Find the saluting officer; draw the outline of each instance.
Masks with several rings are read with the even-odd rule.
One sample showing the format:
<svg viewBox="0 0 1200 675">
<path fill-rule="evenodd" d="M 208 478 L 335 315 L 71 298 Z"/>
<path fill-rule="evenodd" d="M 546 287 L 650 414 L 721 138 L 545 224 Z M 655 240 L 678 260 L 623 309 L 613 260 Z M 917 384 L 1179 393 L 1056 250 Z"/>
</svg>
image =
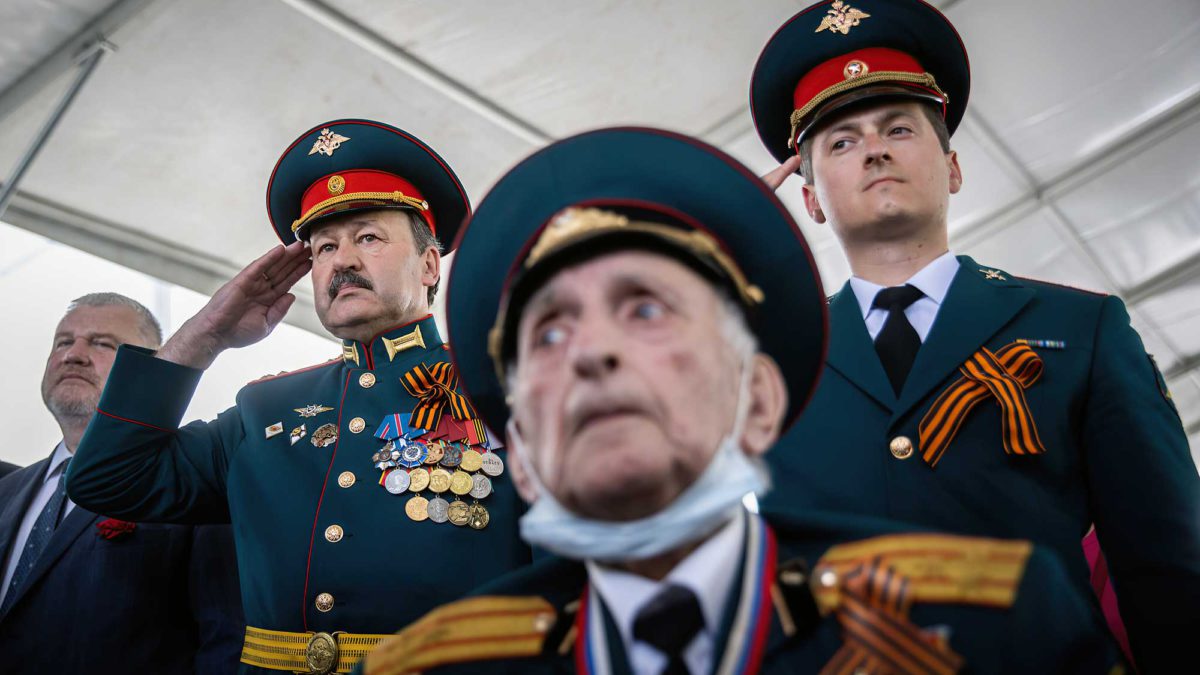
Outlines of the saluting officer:
<svg viewBox="0 0 1200 675">
<path fill-rule="evenodd" d="M 453 170 L 420 139 L 383 123 L 340 119 L 312 128 L 288 147 L 272 173 L 267 193 L 270 220 L 286 246 L 275 248 L 234 277 L 157 352 L 122 346 L 96 413 L 70 467 L 68 490 L 79 505 L 116 516 L 140 520 L 233 522 L 248 629 L 241 660 L 247 669 L 346 673 L 375 642 L 436 606 L 531 560 L 529 550 L 517 537 L 518 502 L 497 445 L 457 387 L 458 379 L 429 309 L 440 280 L 442 241 L 452 242 L 470 204 Z M 179 423 L 202 372 L 223 350 L 260 341 L 278 324 L 295 298 L 288 290 L 311 269 L 317 314 L 325 328 L 343 341 L 341 356 L 326 363 L 248 384 L 237 394 L 237 405 L 210 422 Z"/>
<path fill-rule="evenodd" d="M 531 508 L 521 519 L 522 537 L 557 554 L 432 613 L 383 644 L 363 662 L 366 673 L 700 673 L 925 672 L 1106 672 L 1115 656 L 1097 614 L 1065 579 L 1055 556 L 1026 542 L 911 533 L 884 521 L 815 512 L 758 516 L 744 509 L 743 495 L 764 492 L 770 483 L 761 457 L 802 408 L 820 371 L 825 341 L 825 301 L 808 251 L 790 214 L 760 180 L 722 152 L 687 137 L 647 128 L 596 131 L 555 143 L 524 161 L 495 186 L 467 227 L 451 274 L 448 311 L 455 359 L 482 416 L 495 428 L 508 428 L 514 481 Z M 778 474 L 775 481 L 786 490 L 796 476 Z"/>
<path fill-rule="evenodd" d="M 1147 355 L 1120 298 L 1023 278 L 948 251 L 947 206 L 964 179 L 950 139 L 966 108 L 970 81 L 966 49 L 947 17 L 920 0 L 856 0 L 816 3 L 790 19 L 770 40 L 757 62 L 750 91 L 755 125 L 764 144 L 783 165 L 773 176 L 777 183 L 800 166 L 807 212 L 817 223 L 829 223 L 841 244 L 854 276 L 830 299 L 831 337 L 826 367 L 811 407 L 770 459 L 778 473 L 798 478 L 771 500 L 778 505 L 828 507 L 969 534 L 1027 538 L 1058 551 L 1078 588 L 1088 588 L 1088 569 L 1079 543 L 1093 523 L 1108 559 L 1136 660 L 1144 672 L 1179 663 L 1200 630 L 1200 483 L 1176 409 L 1152 358 Z"/>
</svg>

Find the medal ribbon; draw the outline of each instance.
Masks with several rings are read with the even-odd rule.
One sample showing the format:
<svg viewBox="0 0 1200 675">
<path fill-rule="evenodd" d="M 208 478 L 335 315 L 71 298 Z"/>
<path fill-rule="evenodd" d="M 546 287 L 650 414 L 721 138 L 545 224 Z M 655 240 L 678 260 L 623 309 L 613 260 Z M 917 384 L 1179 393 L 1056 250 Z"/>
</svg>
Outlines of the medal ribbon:
<svg viewBox="0 0 1200 675">
<path fill-rule="evenodd" d="M 853 673 L 887 674 L 916 672 L 948 675 L 958 672 L 964 662 L 937 633 L 924 631 L 907 619 L 911 602 L 907 578 L 880 564 L 879 558 L 875 558 L 871 563 L 857 566 L 843 576 L 838 606 L 835 615 L 843 630 L 844 645 L 821 671 L 821 675 L 849 675 Z"/>
<path fill-rule="evenodd" d="M 932 467 L 936 466 L 968 415 L 977 405 L 990 397 L 995 398 L 1001 408 L 1003 445 L 1007 454 L 1033 455 L 1045 452 L 1023 392 L 1038 380 L 1043 370 L 1042 358 L 1027 345 L 1012 342 L 994 353 L 983 347 L 958 368 L 963 375 L 938 397 L 919 425 L 919 439 L 924 461 Z"/>
<path fill-rule="evenodd" d="M 462 421 L 473 419 L 476 415 L 468 400 L 463 396 L 455 391 L 458 378 L 453 366 L 445 362 L 438 362 L 430 368 L 423 364 L 419 364 L 400 378 L 403 385 L 410 395 L 420 400 L 410 416 L 410 426 L 421 429 L 436 429 L 447 404 L 454 419 Z"/>
<path fill-rule="evenodd" d="M 774 534 L 760 515 L 746 513 L 747 527 L 745 565 L 736 613 L 720 663 L 714 671 L 714 675 L 753 675 L 758 673 L 771 622 L 770 587 L 774 583 L 776 562 L 776 543 Z M 576 672 L 580 675 L 612 675 L 611 652 L 608 648 L 600 600 L 588 586 L 584 591 L 576 621 L 576 639 L 575 650 Z"/>
</svg>

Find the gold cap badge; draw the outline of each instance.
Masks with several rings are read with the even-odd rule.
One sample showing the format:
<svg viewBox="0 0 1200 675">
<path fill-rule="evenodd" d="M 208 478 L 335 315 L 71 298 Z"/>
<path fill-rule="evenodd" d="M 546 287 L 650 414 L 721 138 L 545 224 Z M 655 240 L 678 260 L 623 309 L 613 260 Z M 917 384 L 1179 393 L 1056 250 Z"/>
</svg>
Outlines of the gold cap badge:
<svg viewBox="0 0 1200 675">
<path fill-rule="evenodd" d="M 847 35 L 852 28 L 859 25 L 862 19 L 869 18 L 870 15 L 852 7 L 847 3 L 838 0 L 832 3 L 831 8 L 827 11 L 827 15 L 823 17 L 819 26 L 814 32 L 821 32 L 827 29 L 832 33 Z"/>
<path fill-rule="evenodd" d="M 323 154 L 327 156 L 332 156 L 335 151 L 345 142 L 351 140 L 349 137 L 345 137 L 331 131 L 327 128 L 321 131 L 319 137 L 310 150 L 308 155 L 317 154 Z"/>
<path fill-rule="evenodd" d="M 337 195 L 342 193 L 345 189 L 346 181 L 341 175 L 332 175 L 327 182 L 327 189 L 330 195 Z"/>
</svg>

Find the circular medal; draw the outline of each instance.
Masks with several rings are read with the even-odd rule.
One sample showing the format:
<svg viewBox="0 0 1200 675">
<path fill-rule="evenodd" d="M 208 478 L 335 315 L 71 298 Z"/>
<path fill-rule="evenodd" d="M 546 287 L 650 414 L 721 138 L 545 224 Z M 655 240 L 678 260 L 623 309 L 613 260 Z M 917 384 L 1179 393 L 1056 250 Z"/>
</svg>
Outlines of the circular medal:
<svg viewBox="0 0 1200 675">
<path fill-rule="evenodd" d="M 443 458 L 439 461 L 442 466 L 453 468 L 459 466 L 462 460 L 462 452 L 458 443 L 451 443 L 445 448 Z"/>
<path fill-rule="evenodd" d="M 469 521 L 469 506 L 464 502 L 456 500 L 450 504 L 448 511 L 448 518 L 451 523 L 457 526 L 465 526 Z"/>
<path fill-rule="evenodd" d="M 469 472 L 474 472 L 479 470 L 482 466 L 482 455 L 476 450 L 468 448 L 462 454 L 462 459 L 460 468 Z"/>
<path fill-rule="evenodd" d="M 410 483 L 409 473 L 401 469 L 396 469 L 389 472 L 384 482 L 384 486 L 387 491 L 392 494 L 401 494 L 408 490 Z"/>
<path fill-rule="evenodd" d="M 491 481 L 487 476 L 480 474 L 476 474 L 472 476 L 473 484 L 469 494 L 476 499 L 483 499 L 490 495 L 492 491 L 492 486 Z"/>
<path fill-rule="evenodd" d="M 430 472 L 430 488 L 433 492 L 441 494 L 450 488 L 451 476 L 449 472 L 442 468 L 438 468 Z"/>
<path fill-rule="evenodd" d="M 427 447 L 424 443 L 414 442 L 405 446 L 398 461 L 402 465 L 409 468 L 416 467 L 422 463 L 427 453 Z"/>
<path fill-rule="evenodd" d="M 450 503 L 440 497 L 436 497 L 429 501 L 427 509 L 430 520 L 437 523 L 445 523 L 448 519 L 448 514 Z"/>
<path fill-rule="evenodd" d="M 438 463 L 443 458 L 445 447 L 445 443 L 441 441 L 435 441 L 428 444 L 428 453 L 424 461 L 427 464 L 433 465 Z"/>
<path fill-rule="evenodd" d="M 468 523 L 471 528 L 478 530 L 484 529 L 490 523 L 490 515 L 487 509 L 480 504 L 474 503 L 469 507 L 468 518 Z"/>
<path fill-rule="evenodd" d="M 461 496 L 469 493 L 474 485 L 470 474 L 457 469 L 451 477 L 450 485 L 450 489 L 453 493 Z"/>
<path fill-rule="evenodd" d="M 410 483 L 409 488 L 413 493 L 418 493 L 426 489 L 429 485 L 430 481 L 429 472 L 423 468 L 417 467 L 409 472 Z"/>
<path fill-rule="evenodd" d="M 504 470 L 504 462 L 495 452 L 489 452 L 482 455 L 482 468 L 483 472 L 492 477 L 496 477 L 502 474 Z"/>
<path fill-rule="evenodd" d="M 428 512 L 428 500 L 418 495 L 411 498 L 406 504 L 405 509 L 406 513 L 411 520 L 419 522 L 427 519 L 429 515 Z"/>
</svg>

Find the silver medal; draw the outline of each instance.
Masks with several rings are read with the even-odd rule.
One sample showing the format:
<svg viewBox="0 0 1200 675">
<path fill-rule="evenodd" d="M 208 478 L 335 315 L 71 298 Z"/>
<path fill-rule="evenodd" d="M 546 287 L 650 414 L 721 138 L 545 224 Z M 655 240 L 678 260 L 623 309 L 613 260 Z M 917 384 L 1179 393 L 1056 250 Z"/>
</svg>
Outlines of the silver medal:
<svg viewBox="0 0 1200 675">
<path fill-rule="evenodd" d="M 428 514 L 431 521 L 438 523 L 445 523 L 448 519 L 448 515 L 449 503 L 440 497 L 435 497 L 428 502 Z"/>
<path fill-rule="evenodd" d="M 401 470 L 392 470 L 385 479 L 385 488 L 389 493 L 396 494 L 401 494 L 408 490 L 410 482 L 410 477 L 407 471 Z"/>
<path fill-rule="evenodd" d="M 492 477 L 500 476 L 504 470 L 504 462 L 496 453 L 492 452 L 483 453 L 482 460 L 482 471 Z"/>
<path fill-rule="evenodd" d="M 476 499 L 483 499 L 492 493 L 492 486 L 491 481 L 488 477 L 481 474 L 473 474 L 472 479 L 473 485 L 469 495 Z"/>
</svg>

